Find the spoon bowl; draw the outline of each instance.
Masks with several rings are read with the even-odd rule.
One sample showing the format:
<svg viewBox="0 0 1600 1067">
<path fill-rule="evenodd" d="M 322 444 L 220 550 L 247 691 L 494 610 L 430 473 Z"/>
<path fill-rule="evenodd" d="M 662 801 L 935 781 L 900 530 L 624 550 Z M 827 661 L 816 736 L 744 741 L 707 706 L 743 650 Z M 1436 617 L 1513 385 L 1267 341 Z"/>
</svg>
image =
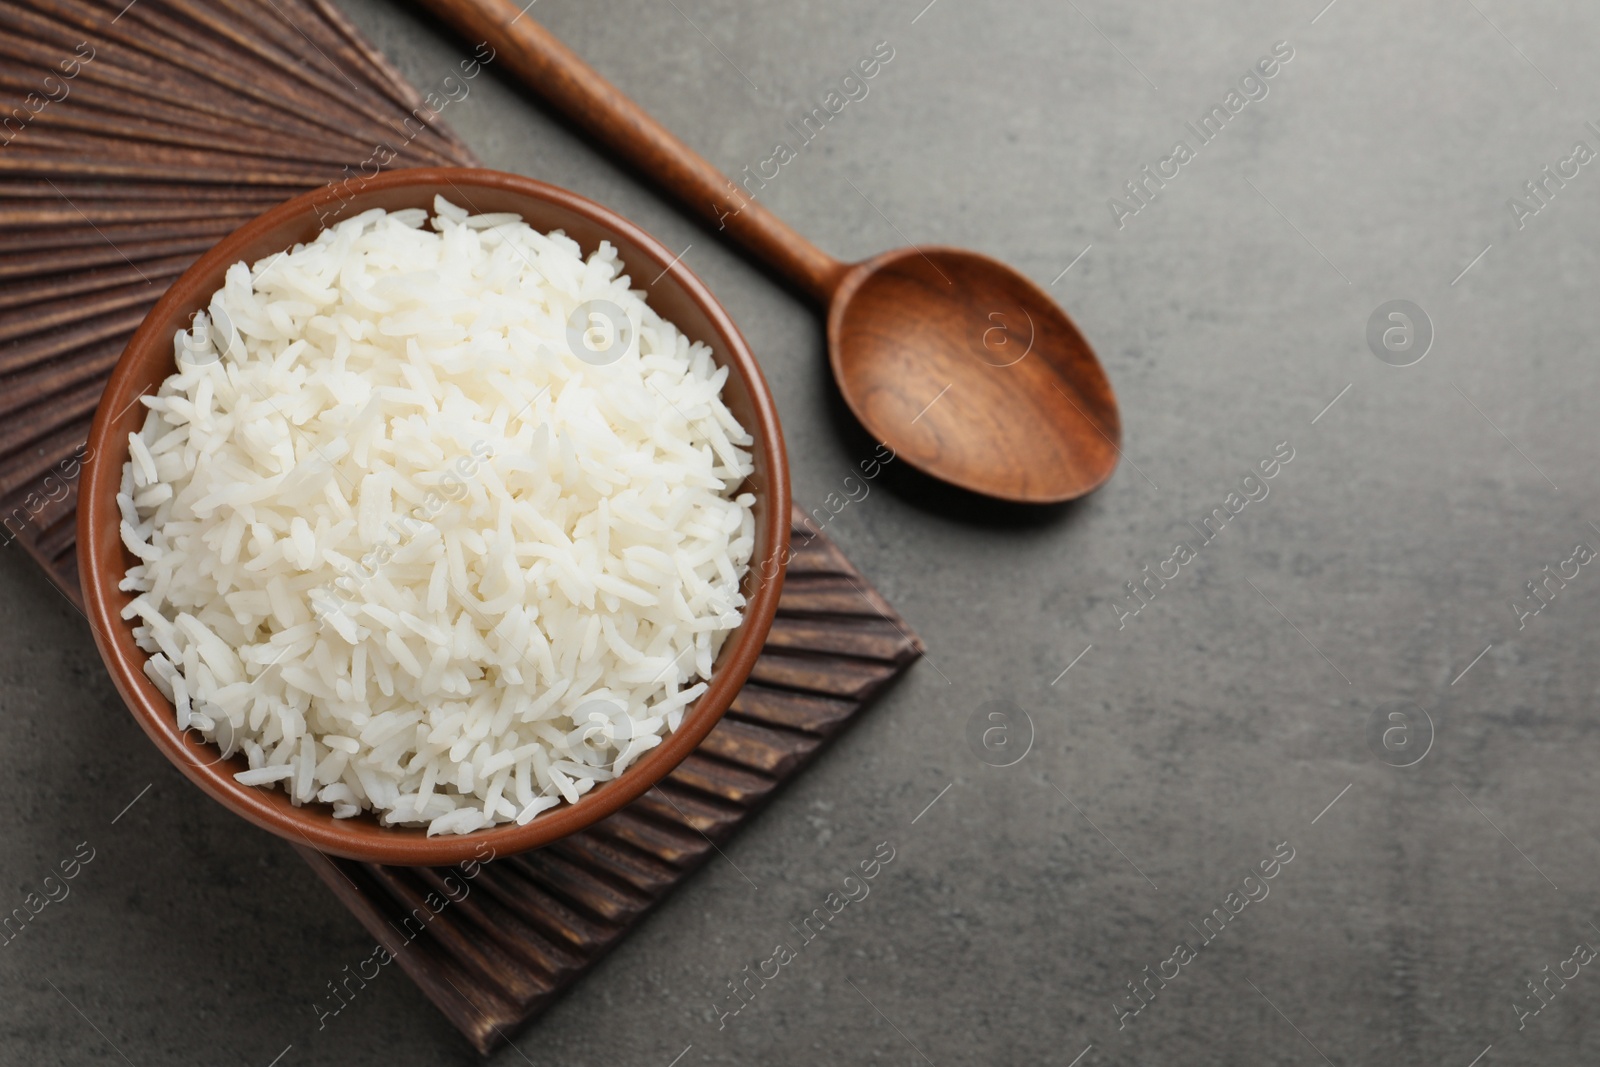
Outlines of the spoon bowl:
<svg viewBox="0 0 1600 1067">
<path fill-rule="evenodd" d="M 1000 261 L 960 249 L 924 247 L 894 250 L 854 266 L 841 280 L 829 304 L 828 343 L 831 366 L 845 401 L 866 430 L 916 467 L 960 488 L 1011 501 L 1041 504 L 1075 499 L 1106 482 L 1117 464 L 1121 425 L 1112 388 L 1089 345 L 1068 315 L 1038 286 Z"/>
</svg>

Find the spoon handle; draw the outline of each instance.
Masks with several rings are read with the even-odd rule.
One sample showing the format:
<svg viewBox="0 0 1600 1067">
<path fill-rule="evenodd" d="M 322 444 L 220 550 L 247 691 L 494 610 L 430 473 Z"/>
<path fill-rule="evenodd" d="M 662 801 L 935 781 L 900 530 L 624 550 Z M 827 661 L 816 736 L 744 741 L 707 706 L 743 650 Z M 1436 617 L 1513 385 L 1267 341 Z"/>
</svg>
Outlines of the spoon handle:
<svg viewBox="0 0 1600 1067">
<path fill-rule="evenodd" d="M 420 0 L 421 4 L 469 40 L 486 42 L 495 52 L 494 62 L 509 69 L 520 81 L 583 131 L 593 136 L 657 186 L 664 188 L 715 229 L 722 231 L 783 278 L 825 306 L 848 266 L 817 248 L 701 157 L 587 64 L 511 0 Z"/>
</svg>

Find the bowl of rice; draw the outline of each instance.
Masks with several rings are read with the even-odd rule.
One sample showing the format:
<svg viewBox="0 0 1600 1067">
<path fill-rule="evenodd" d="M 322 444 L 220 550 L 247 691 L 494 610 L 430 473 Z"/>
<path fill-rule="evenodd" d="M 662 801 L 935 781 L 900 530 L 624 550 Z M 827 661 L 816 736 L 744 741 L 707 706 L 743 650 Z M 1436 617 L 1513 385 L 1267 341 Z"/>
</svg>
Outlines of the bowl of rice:
<svg viewBox="0 0 1600 1067">
<path fill-rule="evenodd" d="M 98 404 L 79 496 L 79 563 L 93 636 L 120 692 L 145 732 L 184 774 L 235 813 L 295 844 L 370 863 L 438 866 L 532 849 L 591 825 L 652 788 L 703 741 L 748 678 L 774 619 L 788 553 L 789 476 L 776 409 L 757 362 L 727 313 L 670 249 L 618 214 L 573 193 L 515 175 L 476 169 L 402 170 L 312 191 L 275 208 L 228 236 L 173 283 L 130 341 Z"/>
</svg>

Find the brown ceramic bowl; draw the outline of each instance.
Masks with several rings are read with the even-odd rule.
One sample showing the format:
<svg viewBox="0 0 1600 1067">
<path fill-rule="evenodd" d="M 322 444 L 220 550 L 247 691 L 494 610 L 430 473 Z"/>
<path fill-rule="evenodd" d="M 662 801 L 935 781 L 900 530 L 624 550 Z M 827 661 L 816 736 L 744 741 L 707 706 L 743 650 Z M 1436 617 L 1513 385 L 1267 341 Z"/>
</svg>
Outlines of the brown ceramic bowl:
<svg viewBox="0 0 1600 1067">
<path fill-rule="evenodd" d="M 295 844 L 350 858 L 392 865 L 444 865 L 536 848 L 596 822 L 647 791 L 694 750 L 726 710 L 750 673 L 774 619 L 788 553 L 790 494 L 785 451 L 775 405 L 755 359 L 727 312 L 668 248 L 627 219 L 577 194 L 519 176 L 481 169 L 436 168 L 401 170 L 341 186 L 324 187 L 279 205 L 231 234 L 186 271 L 148 314 L 118 362 L 95 413 L 80 491 L 78 533 L 79 563 L 93 636 L 120 692 L 147 735 L 183 773 L 233 812 Z M 294 806 L 281 788 L 240 786 L 232 775 L 248 767 L 241 756 L 222 760 L 218 747 L 176 727 L 175 710 L 142 671 L 146 658 L 120 614 L 133 596 L 116 588 L 134 559 L 121 543 L 115 497 L 129 452 L 128 435 L 141 427 L 147 409 L 135 402 L 174 371 L 173 338 L 206 305 L 232 263 L 257 260 L 314 237 L 324 225 L 374 207 L 389 209 L 429 207 L 438 193 L 476 213 L 514 211 L 540 230 L 562 229 L 590 254 L 603 239 L 615 245 L 635 287 L 645 287 L 652 306 L 692 338 L 709 344 L 717 364 L 731 368 L 723 399 L 753 436 L 754 473 L 744 488 L 755 495 L 756 546 L 744 587 L 748 600 L 743 624 L 725 640 L 706 691 L 691 707 L 678 729 L 615 780 L 520 827 L 513 823 L 458 835 L 426 836 L 423 828 L 384 827 L 368 814 L 337 821 L 326 804 Z"/>
</svg>

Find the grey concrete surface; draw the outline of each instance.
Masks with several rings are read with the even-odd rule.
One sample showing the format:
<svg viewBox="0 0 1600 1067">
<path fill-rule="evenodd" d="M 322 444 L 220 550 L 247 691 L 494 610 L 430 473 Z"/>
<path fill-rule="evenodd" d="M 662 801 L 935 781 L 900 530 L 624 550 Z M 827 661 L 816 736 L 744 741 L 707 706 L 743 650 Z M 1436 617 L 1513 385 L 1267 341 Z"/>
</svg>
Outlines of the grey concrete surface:
<svg viewBox="0 0 1600 1067">
<path fill-rule="evenodd" d="M 1127 460 L 1107 487 L 1066 509 L 1022 516 L 886 478 L 828 528 L 928 641 L 929 658 L 610 958 L 494 1064 L 787 1064 L 1582 1065 L 1600 1060 L 1600 975 L 1572 960 L 1576 944 L 1600 944 L 1595 625 L 1600 621 L 1600 569 L 1585 565 L 1536 616 L 1511 607 L 1580 543 L 1600 549 L 1595 280 L 1600 264 L 1600 166 L 1584 166 L 1521 221 L 1507 202 L 1581 140 L 1598 151 L 1600 9 L 1553 0 L 1156 1 L 799 3 L 540 1 L 534 15 L 725 170 L 756 163 L 881 40 L 895 57 L 763 198 L 828 251 L 855 258 L 911 240 L 973 247 L 1012 262 L 1053 291 L 1099 349 L 1122 402 Z M 82 619 L 16 553 L 0 565 L 0 908 L 11 909 L 83 841 L 95 856 L 0 958 L 0 1062 L 22 1064 L 470 1064 L 476 1057 L 404 977 L 390 973 L 319 1032 L 311 1004 L 371 943 L 285 846 L 205 801 L 145 742 L 105 678 Z M 445 117 L 490 164 L 573 188 L 631 216 L 677 249 L 729 307 L 763 360 L 785 419 L 798 500 L 820 501 L 870 449 L 838 411 L 814 313 L 537 108 L 491 69 Z M 729 981 L 758 962 L 881 841 L 896 849 L 868 896 L 719 1029 Z M 370 0 L 341 3 L 417 86 L 436 84 L 469 49 L 411 10 Z M 1368 317 L 1395 298 L 1420 304 L 1435 334 L 1425 359 L 1404 368 L 1381 362 L 1367 344 Z M 969 720 L 997 699 L 1026 709 L 1033 743 L 1012 767 L 987 766 L 966 743 Z M 1187 131 L 1281 40 L 1294 54 L 1208 145 Z M 1208 545 L 1194 529 L 1282 441 L 1294 456 Z M 1183 138 L 1195 156 L 1121 227 L 1108 201 Z M 1294 856 L 1209 945 L 1196 928 L 1283 842 Z M 1198 551 L 1134 618 L 1124 584 L 1158 568 L 1181 540 Z M 1368 739 L 1374 715 L 1424 757 L 1413 765 Z M 1179 973 L 1130 1016 L 1144 969 Z M 1163 964 L 1185 940 L 1195 959 Z"/>
</svg>

